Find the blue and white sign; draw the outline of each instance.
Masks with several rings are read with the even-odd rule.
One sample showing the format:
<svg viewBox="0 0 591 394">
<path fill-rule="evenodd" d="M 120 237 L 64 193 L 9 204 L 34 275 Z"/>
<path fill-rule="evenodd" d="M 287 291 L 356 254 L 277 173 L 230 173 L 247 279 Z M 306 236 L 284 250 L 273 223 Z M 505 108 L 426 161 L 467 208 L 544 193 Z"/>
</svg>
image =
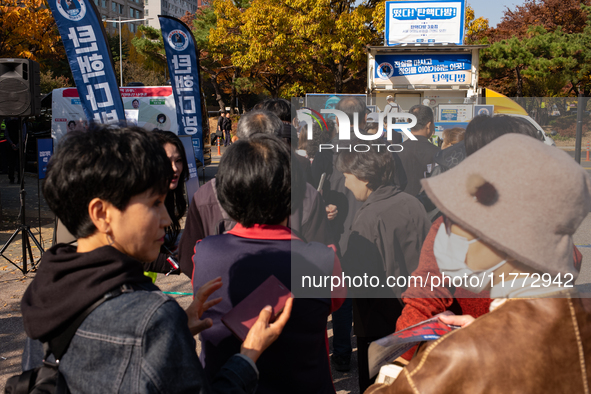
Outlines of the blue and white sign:
<svg viewBox="0 0 591 394">
<path fill-rule="evenodd" d="M 473 116 L 475 117 L 481 115 L 494 116 L 494 105 L 474 105 L 474 112 Z"/>
<path fill-rule="evenodd" d="M 395 85 L 413 85 L 417 84 L 426 85 L 466 85 L 471 83 L 472 77 L 472 54 L 444 54 L 422 55 L 408 55 L 376 55 L 374 67 L 374 82 L 376 86 Z"/>
<path fill-rule="evenodd" d="M 83 0 L 49 0 L 48 2 L 62 39 L 83 109 L 85 115 L 88 121 L 104 124 L 109 123 L 116 123 L 125 120 L 123 105 L 119 91 L 112 60 L 103 25 L 93 1 Z"/>
<path fill-rule="evenodd" d="M 49 161 L 53 153 L 53 139 L 49 138 L 43 139 L 37 139 L 37 150 L 38 172 L 38 179 L 45 179 L 46 175 L 47 168 Z"/>
<path fill-rule="evenodd" d="M 177 51 L 181 51 L 185 50 L 188 46 L 190 42 L 188 37 L 186 33 L 181 30 L 175 29 L 170 32 L 167 36 L 167 43 Z"/>
<path fill-rule="evenodd" d="M 425 44 L 434 43 L 451 43 L 462 45 L 464 37 L 464 26 L 465 8 L 463 0 L 442 0 L 434 1 L 387 1 L 385 11 L 385 46 L 415 43 Z"/>
<path fill-rule="evenodd" d="M 198 140 L 198 144 L 194 144 L 196 157 L 204 164 L 203 151 L 203 139 L 202 112 L 199 67 L 194 40 L 190 29 L 182 22 L 176 18 L 165 16 L 159 16 L 167 61 L 172 83 L 176 106 L 178 126 L 178 136 L 190 135 L 193 140 Z"/>
</svg>

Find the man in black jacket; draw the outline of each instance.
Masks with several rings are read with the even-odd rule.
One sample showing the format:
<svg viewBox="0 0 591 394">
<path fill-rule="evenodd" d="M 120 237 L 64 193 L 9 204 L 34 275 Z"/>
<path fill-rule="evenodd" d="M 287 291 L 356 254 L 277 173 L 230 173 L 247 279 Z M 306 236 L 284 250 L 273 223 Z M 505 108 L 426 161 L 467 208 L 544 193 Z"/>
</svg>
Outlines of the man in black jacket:
<svg viewBox="0 0 591 394">
<path fill-rule="evenodd" d="M 231 144 L 231 138 L 232 122 L 230 118 L 230 114 L 228 111 L 225 118 L 223 122 L 223 126 L 224 134 L 223 133 L 224 141 L 224 145 L 225 147 Z"/>
<path fill-rule="evenodd" d="M 416 141 L 408 139 L 402 143 L 403 149 L 399 154 L 401 160 L 407 177 L 408 182 L 404 191 L 414 196 L 418 195 L 421 189 L 420 180 L 432 171 L 435 156 L 441 149 L 429 142 L 429 138 L 434 134 L 435 130 L 433 112 L 431 108 L 423 105 L 414 105 L 408 112 L 416 116 L 417 120 L 416 126 L 411 129 L 412 134 L 418 139 Z"/>
<path fill-rule="evenodd" d="M 211 134 L 211 145 L 215 145 L 217 143 L 217 139 L 221 137 L 223 137 L 224 126 L 225 118 L 224 112 L 220 111 L 220 116 L 218 119 L 216 131 L 215 133 Z"/>
</svg>

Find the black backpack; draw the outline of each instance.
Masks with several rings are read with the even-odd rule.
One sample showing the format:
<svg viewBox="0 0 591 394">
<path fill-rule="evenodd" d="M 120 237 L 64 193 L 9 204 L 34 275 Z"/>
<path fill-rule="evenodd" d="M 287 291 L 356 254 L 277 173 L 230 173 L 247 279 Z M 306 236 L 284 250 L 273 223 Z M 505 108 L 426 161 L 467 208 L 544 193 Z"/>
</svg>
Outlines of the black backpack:
<svg viewBox="0 0 591 394">
<path fill-rule="evenodd" d="M 43 343 L 45 355 L 42 366 L 26 371 L 18 375 L 14 375 L 7 380 L 4 392 L 6 394 L 69 394 L 70 392 L 63 376 L 58 370 L 59 361 L 66 352 L 70 343 L 78 328 L 89 314 L 100 305 L 104 302 L 125 292 L 133 291 L 133 288 L 125 284 L 118 288 L 107 293 L 84 311 L 60 334 L 46 342 Z M 51 362 L 47 361 L 51 354 L 54 355 L 56 362 Z"/>
</svg>

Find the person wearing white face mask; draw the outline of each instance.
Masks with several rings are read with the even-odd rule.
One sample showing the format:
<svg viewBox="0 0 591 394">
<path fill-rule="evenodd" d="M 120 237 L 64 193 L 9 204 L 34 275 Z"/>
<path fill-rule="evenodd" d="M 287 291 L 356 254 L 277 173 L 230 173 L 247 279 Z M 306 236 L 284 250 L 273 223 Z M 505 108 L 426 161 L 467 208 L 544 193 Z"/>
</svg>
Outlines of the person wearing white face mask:
<svg viewBox="0 0 591 394">
<path fill-rule="evenodd" d="M 491 302 L 489 290 L 484 290 L 477 294 L 456 286 L 444 286 L 433 288 L 410 285 L 403 295 L 405 306 L 396 326 L 397 330 L 404 329 L 436 315 L 446 310 L 450 310 L 459 315 L 470 315 L 476 318 L 489 312 L 490 302 Z M 485 116 L 478 116 L 469 123 L 465 133 L 465 153 L 470 156 L 504 134 L 514 133 L 526 135 L 536 138 L 537 130 L 513 117 L 504 115 L 497 115 L 493 117 Z M 428 281 L 433 277 L 441 275 L 434 253 L 434 246 L 436 235 L 443 224 L 443 217 L 439 217 L 434 222 L 426 238 L 421 254 L 418 268 L 413 272 L 413 276 L 422 278 L 423 282 Z M 573 262 L 576 269 L 580 270 L 582 258 L 581 252 L 573 245 Z M 405 359 L 410 360 L 415 352 L 415 347 L 403 355 Z M 459 284 L 458 279 L 455 284 Z"/>
<path fill-rule="evenodd" d="M 443 174 L 422 182 L 427 194 L 447 218 L 447 224 L 438 230 L 433 250 L 440 270 L 448 276 L 447 280 L 468 281 L 466 288 L 479 292 L 484 287 L 491 288 L 491 312 L 475 320 L 468 317 L 453 317 L 442 321 L 464 326 L 437 340 L 421 347 L 416 356 L 392 384 L 371 386 L 365 393 L 589 393 L 591 359 L 591 309 L 588 301 L 580 297 L 573 288 L 578 273 L 573 264 L 572 236 L 591 209 L 591 181 L 587 173 L 566 154 L 527 136 L 509 134 L 499 138 L 466 159 L 463 163 Z M 551 201 L 570 201 L 558 209 L 547 209 Z M 549 170 L 540 174 L 541 166 Z"/>
<path fill-rule="evenodd" d="M 474 270 L 469 267 L 465 262 L 471 245 L 479 241 L 479 238 L 471 238 L 457 234 L 458 230 L 456 228 L 456 233 L 452 232 L 452 222 L 447 216 L 444 220 L 444 225 L 440 226 L 434 243 L 434 253 L 439 268 L 442 274 L 452 278 L 449 282 L 458 283 L 457 286 L 471 291 L 478 292 L 488 288 L 491 282 L 492 278 L 491 274 L 507 262 L 506 258 L 489 268 Z"/>
</svg>

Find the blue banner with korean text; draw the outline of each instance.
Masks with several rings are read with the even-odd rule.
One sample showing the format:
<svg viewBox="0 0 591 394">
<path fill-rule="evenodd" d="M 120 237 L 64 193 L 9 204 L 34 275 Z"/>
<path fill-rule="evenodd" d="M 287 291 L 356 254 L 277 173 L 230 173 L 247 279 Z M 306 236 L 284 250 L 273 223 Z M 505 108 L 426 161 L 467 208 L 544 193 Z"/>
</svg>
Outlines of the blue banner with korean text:
<svg viewBox="0 0 591 394">
<path fill-rule="evenodd" d="M 374 79 L 376 86 L 391 84 L 402 85 L 416 84 L 437 85 L 469 85 L 472 80 L 472 54 L 459 53 L 457 54 L 430 54 L 410 55 L 412 54 L 378 55 L 375 56 L 374 75 Z"/>
<path fill-rule="evenodd" d="M 47 168 L 49 160 L 53 154 L 53 138 L 45 138 L 43 139 L 37 139 L 37 149 L 38 171 L 38 179 L 45 179 L 46 175 Z"/>
<path fill-rule="evenodd" d="M 199 64 L 193 36 L 189 28 L 182 22 L 176 18 L 165 16 L 159 16 L 167 61 L 176 104 L 178 127 L 178 135 L 190 135 L 194 142 L 195 157 L 204 164 L 203 151 L 203 140 L 202 111 L 200 87 Z"/>
<path fill-rule="evenodd" d="M 103 24 L 99 18 L 99 14 L 93 1 L 83 0 L 47 0 L 61 36 L 83 109 L 85 115 L 89 121 L 103 124 L 114 123 L 125 120 L 124 108 L 119 91 L 109 47 L 107 42 Z"/>
</svg>

